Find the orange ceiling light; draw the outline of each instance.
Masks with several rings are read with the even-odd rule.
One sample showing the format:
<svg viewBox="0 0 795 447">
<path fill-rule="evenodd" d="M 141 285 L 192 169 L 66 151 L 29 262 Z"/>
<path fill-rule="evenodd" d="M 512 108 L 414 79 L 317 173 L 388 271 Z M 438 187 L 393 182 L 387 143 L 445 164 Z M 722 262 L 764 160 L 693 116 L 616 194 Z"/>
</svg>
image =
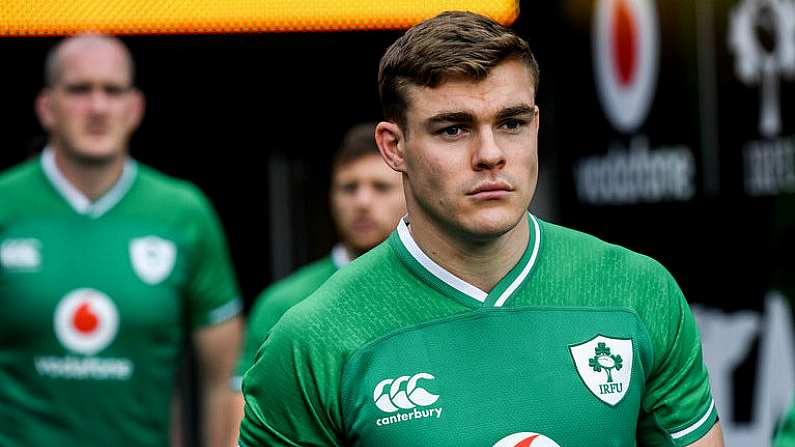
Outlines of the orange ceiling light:
<svg viewBox="0 0 795 447">
<path fill-rule="evenodd" d="M 0 0 L 0 35 L 21 36 L 67 35 L 89 30 L 113 34 L 192 34 L 332 31 L 377 30 L 404 29 L 445 10 L 469 10 L 489 16 L 506 25 L 513 23 L 519 12 L 519 0 L 237 0 Z"/>
</svg>

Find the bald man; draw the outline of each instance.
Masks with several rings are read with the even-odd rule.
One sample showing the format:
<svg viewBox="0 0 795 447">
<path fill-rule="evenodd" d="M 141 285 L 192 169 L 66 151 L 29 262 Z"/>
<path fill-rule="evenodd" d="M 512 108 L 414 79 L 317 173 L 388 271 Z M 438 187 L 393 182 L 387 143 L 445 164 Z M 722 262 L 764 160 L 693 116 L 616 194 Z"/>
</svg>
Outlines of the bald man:
<svg viewBox="0 0 795 447">
<path fill-rule="evenodd" d="M 40 156 L 0 174 L 0 302 L 6 311 L 0 313 L 0 446 L 161 446 L 169 444 L 170 401 L 181 350 L 189 336 L 195 342 L 203 407 L 203 437 L 207 445 L 218 445 L 226 436 L 217 416 L 230 397 L 227 385 L 240 343 L 239 295 L 221 226 L 209 202 L 194 185 L 166 176 L 129 158 L 128 142 L 144 114 L 144 96 L 133 86 L 134 68 L 130 53 L 119 39 L 98 35 L 81 35 L 63 40 L 52 49 L 46 60 L 46 84 L 34 105 L 49 142 Z"/>
</svg>

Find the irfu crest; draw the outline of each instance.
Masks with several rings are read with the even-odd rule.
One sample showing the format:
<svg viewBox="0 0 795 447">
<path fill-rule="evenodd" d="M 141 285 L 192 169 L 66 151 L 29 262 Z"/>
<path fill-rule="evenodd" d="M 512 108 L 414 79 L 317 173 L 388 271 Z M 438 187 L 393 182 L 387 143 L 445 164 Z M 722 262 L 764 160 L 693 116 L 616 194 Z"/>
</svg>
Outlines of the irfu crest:
<svg viewBox="0 0 795 447">
<path fill-rule="evenodd" d="M 610 338 L 599 335 L 588 341 L 569 348 L 577 371 L 587 388 L 598 398 L 609 405 L 614 406 L 620 402 L 625 395 L 630 384 L 633 356 L 632 339 L 624 339 Z"/>
<path fill-rule="evenodd" d="M 132 240 L 130 244 L 130 255 L 133 268 L 140 278 L 146 283 L 152 285 L 158 284 L 169 276 L 173 269 L 176 258 L 176 248 L 174 243 L 156 236 L 148 236 Z"/>
<path fill-rule="evenodd" d="M 605 370 L 607 374 L 607 382 L 612 384 L 613 380 L 611 370 L 621 370 L 623 362 L 621 355 L 611 355 L 611 349 L 604 343 L 599 342 L 595 350 L 595 356 L 589 360 L 589 366 L 593 368 L 594 371 L 598 372 Z"/>
</svg>

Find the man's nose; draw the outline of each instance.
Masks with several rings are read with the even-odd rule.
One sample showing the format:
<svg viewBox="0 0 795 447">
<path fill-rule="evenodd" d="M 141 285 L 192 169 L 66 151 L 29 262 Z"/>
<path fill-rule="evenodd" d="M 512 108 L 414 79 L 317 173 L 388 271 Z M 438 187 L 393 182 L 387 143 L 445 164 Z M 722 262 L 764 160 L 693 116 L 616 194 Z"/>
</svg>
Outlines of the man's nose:
<svg viewBox="0 0 795 447">
<path fill-rule="evenodd" d="M 485 127 L 478 131 L 476 139 L 472 162 L 475 170 L 485 170 L 499 168 L 505 165 L 505 154 L 501 147 L 493 129 L 490 127 Z"/>
</svg>

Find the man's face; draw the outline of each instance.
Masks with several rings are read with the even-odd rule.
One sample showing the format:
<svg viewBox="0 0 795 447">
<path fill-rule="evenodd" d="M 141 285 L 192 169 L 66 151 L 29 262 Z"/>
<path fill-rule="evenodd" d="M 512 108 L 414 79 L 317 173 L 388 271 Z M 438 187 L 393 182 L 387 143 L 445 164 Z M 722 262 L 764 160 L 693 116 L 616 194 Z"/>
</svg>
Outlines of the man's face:
<svg viewBox="0 0 795 447">
<path fill-rule="evenodd" d="M 407 133 L 402 131 L 402 158 L 397 166 L 406 176 L 406 200 L 412 222 L 425 221 L 444 231 L 469 240 L 489 240 L 504 234 L 516 226 L 524 216 L 534 193 L 538 174 L 537 143 L 539 119 L 529 70 L 523 62 L 508 60 L 494 67 L 486 79 L 479 81 L 453 78 L 434 88 L 408 87 Z"/>
<path fill-rule="evenodd" d="M 84 40 L 78 39 L 64 44 L 60 51 L 60 75 L 54 84 L 42 93 L 37 102 L 37 112 L 44 128 L 49 132 L 51 143 L 66 156 L 87 162 L 106 162 L 125 155 L 129 138 L 140 122 L 143 110 L 143 101 L 139 92 L 132 87 L 130 69 L 122 48 L 115 42 L 88 38 Z"/>
<path fill-rule="evenodd" d="M 360 255 L 386 239 L 405 213 L 405 207 L 401 182 L 401 175 L 387 166 L 377 153 L 359 158 L 338 167 L 332 178 L 331 207 L 333 216 L 342 240 L 348 249 L 356 256 Z"/>
</svg>

